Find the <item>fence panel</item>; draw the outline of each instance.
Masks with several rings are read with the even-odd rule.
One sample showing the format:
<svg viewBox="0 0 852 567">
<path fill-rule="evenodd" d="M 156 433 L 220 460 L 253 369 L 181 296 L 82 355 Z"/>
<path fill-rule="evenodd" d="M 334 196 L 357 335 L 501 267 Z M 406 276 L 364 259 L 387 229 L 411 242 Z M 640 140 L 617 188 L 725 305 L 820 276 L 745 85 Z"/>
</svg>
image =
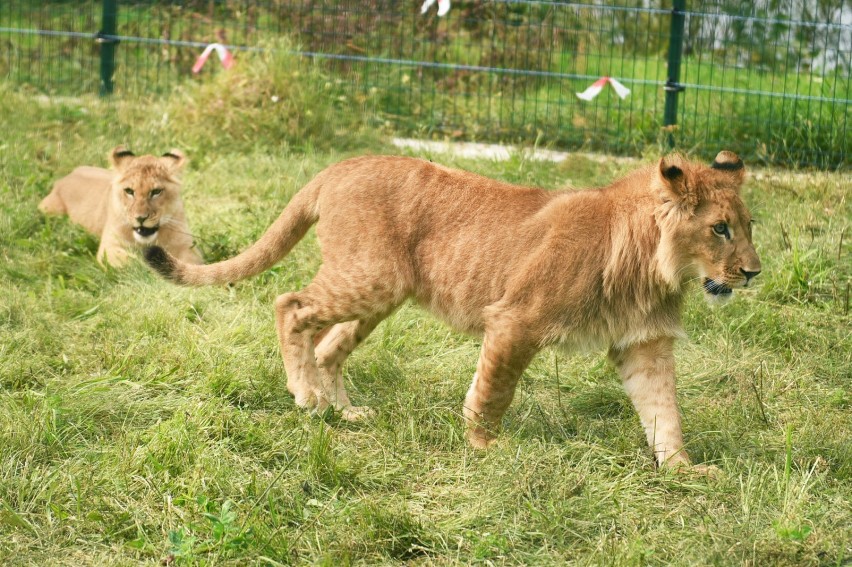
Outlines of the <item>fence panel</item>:
<svg viewBox="0 0 852 567">
<path fill-rule="evenodd" d="M 15 83 L 32 85 L 49 92 L 75 93 L 97 92 L 99 59 L 93 35 L 99 28 L 101 20 L 101 7 L 91 0 L 77 3 L 63 2 L 44 4 L 19 1 L 7 1 L 0 4 L 0 74 Z"/>
<path fill-rule="evenodd" d="M 104 0 L 53 0 L 45 2 L 30 2 L 26 0 L 6 0 L 0 6 L 0 74 L 17 83 L 30 85 L 50 94 L 71 95 L 99 92 L 101 52 L 104 38 L 118 41 L 115 58 L 114 93 L 121 95 L 130 95 L 169 92 L 178 82 L 190 79 L 193 62 L 207 44 L 218 41 L 238 49 L 256 45 L 259 39 L 258 14 L 273 7 L 271 3 L 252 0 L 248 2 L 195 0 L 174 1 L 113 1 L 117 6 L 116 36 L 98 36 L 102 28 Z"/>
<path fill-rule="evenodd" d="M 457 138 L 535 142 L 538 138 L 562 147 L 582 147 L 632 153 L 657 140 L 662 107 L 668 13 L 662 10 L 537 2 L 484 2 L 456 3 L 445 18 L 420 14 L 417 8 L 390 2 L 344 3 L 332 7 L 320 2 L 302 1 L 292 13 L 291 28 L 307 55 L 331 61 L 353 81 L 353 87 L 380 92 L 381 109 L 406 131 Z M 589 103 L 575 96 L 603 75 L 617 77 L 633 91 L 624 101 L 608 90 Z M 641 15 L 647 25 L 630 30 L 629 36 L 613 41 L 624 22 Z M 629 51 L 637 44 L 655 46 L 656 53 L 650 62 L 634 57 Z"/>
<path fill-rule="evenodd" d="M 734 143 L 746 154 L 770 162 L 811 164 L 826 167 L 849 166 L 852 141 L 849 120 L 849 108 L 852 101 L 852 3 L 793 0 L 734 4 L 718 0 L 703 3 L 686 15 L 685 55 L 681 77 L 685 89 L 681 97 L 679 117 L 681 144 L 722 147 Z"/>
<path fill-rule="evenodd" d="M 783 0 L 686 2 L 683 11 L 662 0 L 627 0 L 619 4 L 522 0 L 454 1 L 446 17 L 436 16 L 437 5 L 421 15 L 419 1 L 353 0 L 150 0 L 118 2 L 114 91 L 119 96 L 165 92 L 191 77 L 192 64 L 204 46 L 217 41 L 238 49 L 255 49 L 266 40 L 285 34 L 293 37 L 304 57 L 321 61 L 354 92 L 378 101 L 376 119 L 390 123 L 400 132 L 416 136 L 533 143 L 539 141 L 559 147 L 635 153 L 670 136 L 677 146 L 710 156 L 723 147 L 766 162 L 849 167 L 851 137 L 848 133 L 849 106 L 852 101 L 852 3 L 848 0 Z M 101 45 L 94 40 L 102 25 L 100 0 L 31 2 L 8 0 L 0 6 L 0 76 L 56 95 L 98 92 Z M 673 16 L 683 19 L 679 80 L 674 85 L 667 74 Z M 608 87 L 590 102 L 575 96 L 603 75 L 615 78 L 632 91 L 624 100 Z M 677 93 L 676 120 L 664 120 L 666 93 Z M 208 64 L 198 80 L 219 70 Z"/>
</svg>

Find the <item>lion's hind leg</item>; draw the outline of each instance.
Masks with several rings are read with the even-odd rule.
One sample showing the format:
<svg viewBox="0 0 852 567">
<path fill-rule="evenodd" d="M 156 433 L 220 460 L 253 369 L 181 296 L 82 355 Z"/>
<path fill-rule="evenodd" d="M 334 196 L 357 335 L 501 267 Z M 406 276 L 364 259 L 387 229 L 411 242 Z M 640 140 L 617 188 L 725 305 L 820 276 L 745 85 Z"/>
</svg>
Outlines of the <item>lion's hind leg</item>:
<svg viewBox="0 0 852 567">
<path fill-rule="evenodd" d="M 325 278 L 322 269 L 314 281 L 302 291 L 280 295 L 276 301 L 276 324 L 287 377 L 287 386 L 300 407 L 321 411 L 330 406 L 342 412 L 344 417 L 355 419 L 366 410 L 352 408 L 342 380 L 341 367 L 346 358 L 380 321 L 405 299 L 374 280 L 360 287 L 342 278 Z M 315 345 L 315 337 L 332 324 L 332 329 Z M 341 285 L 335 286 L 331 281 L 339 281 Z"/>
<path fill-rule="evenodd" d="M 43 214 L 58 215 L 67 214 L 67 209 L 65 204 L 61 197 L 55 189 L 43 199 L 38 206 L 38 208 Z"/>
<path fill-rule="evenodd" d="M 324 391 L 332 393 L 331 403 L 335 409 L 341 412 L 343 418 L 350 421 L 356 421 L 372 414 L 372 410 L 366 407 L 357 407 L 352 405 L 345 388 L 342 370 L 345 360 L 351 353 L 369 334 L 385 316 L 377 316 L 369 319 L 360 319 L 337 324 L 323 337 L 315 348 L 315 356 L 318 366 L 320 382 Z"/>
<path fill-rule="evenodd" d="M 275 302 L 276 324 L 281 351 L 287 376 L 287 388 L 294 397 L 297 405 L 307 409 L 314 408 L 319 404 L 318 395 L 318 371 L 314 357 L 313 335 L 317 330 L 310 328 L 301 331 L 297 330 L 302 320 L 308 316 L 298 293 L 287 293 L 278 297 Z"/>
</svg>

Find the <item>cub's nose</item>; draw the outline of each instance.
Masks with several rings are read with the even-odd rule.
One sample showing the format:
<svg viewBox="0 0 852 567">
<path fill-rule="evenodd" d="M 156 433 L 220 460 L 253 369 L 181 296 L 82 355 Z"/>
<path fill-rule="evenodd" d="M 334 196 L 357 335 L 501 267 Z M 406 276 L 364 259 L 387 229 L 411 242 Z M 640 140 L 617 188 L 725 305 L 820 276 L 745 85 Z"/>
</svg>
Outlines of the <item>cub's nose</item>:
<svg viewBox="0 0 852 567">
<path fill-rule="evenodd" d="M 747 281 L 748 281 L 752 279 L 756 276 L 760 274 L 761 270 L 751 271 L 746 270 L 742 268 L 741 267 L 741 271 L 744 276 L 745 276 Z"/>
<path fill-rule="evenodd" d="M 148 215 L 144 215 L 146 216 L 137 216 L 136 218 L 137 222 L 141 225 L 148 217 Z"/>
</svg>

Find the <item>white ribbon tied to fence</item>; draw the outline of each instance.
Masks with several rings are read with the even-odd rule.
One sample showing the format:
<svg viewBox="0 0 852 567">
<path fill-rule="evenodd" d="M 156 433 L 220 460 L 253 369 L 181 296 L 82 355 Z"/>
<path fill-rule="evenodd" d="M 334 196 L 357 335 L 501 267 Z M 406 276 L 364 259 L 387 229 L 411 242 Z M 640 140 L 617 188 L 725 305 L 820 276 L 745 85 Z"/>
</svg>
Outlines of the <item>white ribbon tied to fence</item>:
<svg viewBox="0 0 852 567">
<path fill-rule="evenodd" d="M 233 64 L 233 56 L 229 50 L 224 45 L 217 43 L 213 43 L 208 45 L 197 59 L 191 71 L 196 74 L 200 72 L 212 51 L 216 50 L 223 67 L 228 70 Z"/>
<path fill-rule="evenodd" d="M 437 0 L 438 5 L 438 16 L 443 16 L 447 14 L 451 7 L 450 0 Z M 436 0 L 425 0 L 422 5 L 421 10 L 421 14 L 425 14 L 428 10 L 436 1 Z"/>
<path fill-rule="evenodd" d="M 577 97 L 586 101 L 590 101 L 599 95 L 605 85 L 608 83 L 612 86 L 618 96 L 622 99 L 626 98 L 629 94 L 630 90 L 614 78 L 605 76 L 599 79 L 584 91 L 581 93 L 576 93 Z"/>
</svg>

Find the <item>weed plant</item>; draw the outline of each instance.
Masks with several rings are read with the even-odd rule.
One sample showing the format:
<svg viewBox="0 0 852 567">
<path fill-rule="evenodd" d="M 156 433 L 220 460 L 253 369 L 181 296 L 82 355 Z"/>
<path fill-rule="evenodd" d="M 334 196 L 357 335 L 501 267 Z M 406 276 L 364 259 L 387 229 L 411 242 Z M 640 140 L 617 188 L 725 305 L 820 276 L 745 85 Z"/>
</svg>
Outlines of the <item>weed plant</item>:
<svg viewBox="0 0 852 567">
<path fill-rule="evenodd" d="M 44 218 L 35 208 L 55 180 L 79 164 L 104 165 L 107 151 L 120 142 L 146 153 L 181 147 L 193 160 L 183 179 L 189 221 L 209 262 L 231 256 L 257 238 L 300 186 L 327 165 L 347 156 L 386 150 L 359 110 L 323 94 L 328 81 L 277 65 L 273 73 L 245 69 L 216 85 L 188 88 L 166 100 L 135 102 L 40 98 L 4 85 L 0 97 L 5 132 L 0 144 L 0 559 L 3 565 L 278 565 L 509 564 L 562 565 L 848 565 L 852 557 L 852 388 L 850 179 L 838 174 L 753 170 L 743 192 L 758 221 L 754 233 L 764 270 L 754 286 L 725 308 L 711 309 L 696 290 L 687 297 L 684 319 L 691 338 L 677 346 L 680 399 L 688 448 L 695 461 L 720 468 L 713 478 L 655 470 L 636 415 L 602 353 L 542 352 L 525 373 L 498 444 L 486 453 L 465 445 L 460 407 L 476 364 L 480 341 L 451 331 L 415 306 L 405 306 L 382 324 L 349 360 L 344 373 L 354 401 L 376 408 L 375 418 L 356 425 L 299 411 L 288 394 L 273 325 L 272 303 L 277 294 L 305 286 L 321 262 L 312 231 L 283 262 L 260 276 L 229 287 L 181 288 L 162 281 L 137 261 L 122 271 L 98 268 L 94 258 L 98 241 L 64 219 Z M 513 182 L 551 187 L 604 185 L 639 162 L 571 156 L 560 164 L 532 162 L 519 153 L 505 163 L 429 154 L 425 157 Z"/>
</svg>

